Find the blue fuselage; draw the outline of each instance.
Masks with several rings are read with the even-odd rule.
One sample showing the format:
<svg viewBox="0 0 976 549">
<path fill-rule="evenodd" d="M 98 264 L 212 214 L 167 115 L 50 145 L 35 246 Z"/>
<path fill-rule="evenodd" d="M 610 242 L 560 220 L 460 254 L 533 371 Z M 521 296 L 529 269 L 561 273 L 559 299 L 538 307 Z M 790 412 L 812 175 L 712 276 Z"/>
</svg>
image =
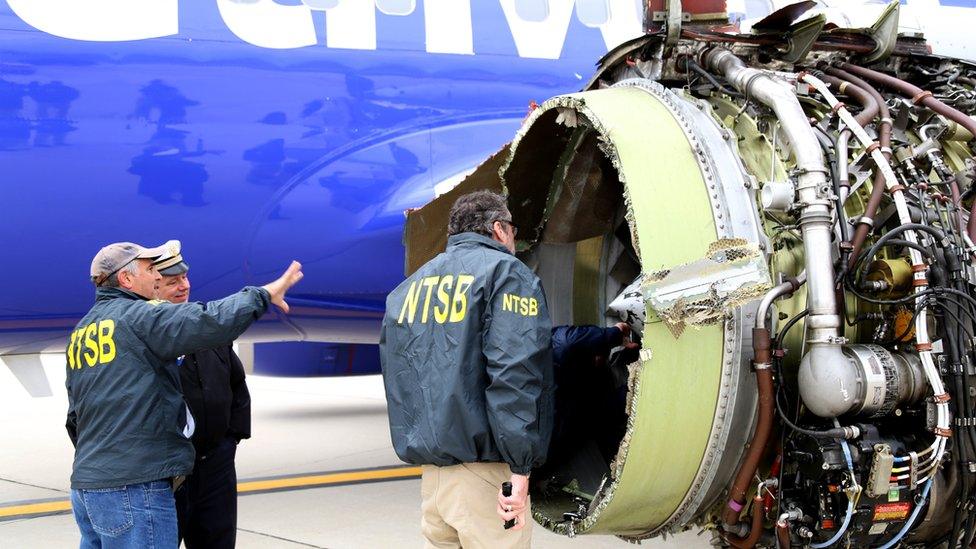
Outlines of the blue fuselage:
<svg viewBox="0 0 976 549">
<path fill-rule="evenodd" d="M 306 277 L 291 298 L 293 313 L 288 317 L 269 315 L 248 333 L 255 340 L 375 341 L 385 295 L 402 279 L 404 255 L 401 239 L 404 210 L 430 201 L 438 185 L 447 185 L 511 139 L 532 101 L 578 89 L 607 45 L 600 31 L 570 17 L 558 60 L 521 57 L 499 1 L 471 2 L 472 54 L 430 53 L 422 1 L 407 15 L 375 14 L 375 49 L 329 48 L 325 11 L 310 11 L 317 44 L 284 49 L 256 46 L 233 33 L 219 7 L 230 0 L 178 2 L 178 33 L 162 37 L 121 41 L 96 41 L 59 37 L 29 25 L 13 0 L 0 3 L 0 240 L 5 244 L 0 269 L 0 355 L 64 348 L 70 329 L 91 305 L 95 294 L 88 277 L 90 260 L 100 247 L 116 240 L 155 245 L 172 238 L 182 240 L 193 285 L 192 300 L 209 300 L 273 278 L 294 258 L 304 262 Z M 301 10 L 301 1 L 280 1 L 277 5 Z M 236 1 L 238 8 L 271 0 Z M 65 0 L 35 0 L 56 7 Z"/>
</svg>

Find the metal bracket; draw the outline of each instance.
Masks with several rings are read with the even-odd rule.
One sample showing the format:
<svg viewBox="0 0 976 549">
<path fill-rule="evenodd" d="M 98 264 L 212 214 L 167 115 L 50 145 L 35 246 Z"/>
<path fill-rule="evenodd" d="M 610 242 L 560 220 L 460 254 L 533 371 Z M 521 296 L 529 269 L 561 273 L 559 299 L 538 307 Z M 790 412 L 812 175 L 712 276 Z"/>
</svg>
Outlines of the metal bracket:
<svg viewBox="0 0 976 549">
<path fill-rule="evenodd" d="M 787 46 L 784 51 L 779 52 L 777 56 L 782 60 L 789 63 L 796 63 L 804 59 L 812 48 L 820 34 L 826 24 L 826 15 L 820 14 L 795 24 L 791 26 L 786 36 L 787 42 Z"/>
<path fill-rule="evenodd" d="M 651 21 L 656 22 L 666 22 L 668 19 L 668 11 L 656 11 L 652 13 Z M 688 12 L 683 12 L 681 15 L 681 22 L 692 22 L 692 14 Z"/>
<path fill-rule="evenodd" d="M 900 4 L 896 1 L 892 1 L 885 9 L 877 20 L 868 31 L 869 36 L 876 41 L 877 45 L 875 50 L 865 57 L 865 63 L 872 63 L 883 60 L 889 57 L 894 50 L 898 35 L 899 12 Z"/>
<path fill-rule="evenodd" d="M 668 0 L 668 7 L 666 28 L 665 48 L 670 48 L 676 45 L 680 37 L 682 22 L 682 6 L 680 0 Z"/>
</svg>

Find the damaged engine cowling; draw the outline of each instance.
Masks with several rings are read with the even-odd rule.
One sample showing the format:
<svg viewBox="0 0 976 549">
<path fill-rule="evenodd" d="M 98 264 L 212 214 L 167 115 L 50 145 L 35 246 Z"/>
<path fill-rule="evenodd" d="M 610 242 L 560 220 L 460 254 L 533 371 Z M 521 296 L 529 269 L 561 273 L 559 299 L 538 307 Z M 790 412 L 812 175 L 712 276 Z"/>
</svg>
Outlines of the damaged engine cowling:
<svg viewBox="0 0 976 549">
<path fill-rule="evenodd" d="M 630 364 L 610 364 L 606 391 L 587 378 L 584 391 L 562 393 L 576 407 L 574 443 L 555 447 L 546 466 L 533 474 L 533 505 L 537 521 L 560 534 L 609 533 L 636 540 L 703 524 L 724 543 L 735 547 L 968 546 L 976 535 L 976 314 L 974 145 L 976 100 L 976 65 L 923 55 L 897 54 L 863 69 L 845 52 L 815 50 L 798 63 L 775 61 L 759 46 L 738 44 L 733 49 L 687 36 L 666 50 L 663 37 L 650 37 L 610 56 L 587 91 L 550 99 L 531 112 L 513 141 L 452 191 L 407 217 L 408 272 L 443 249 L 445 215 L 456 197 L 479 187 L 506 191 L 518 229 L 520 257 L 543 279 L 554 324 L 611 324 L 621 318 L 609 304 L 635 294 L 643 304 L 642 349 Z"/>
</svg>

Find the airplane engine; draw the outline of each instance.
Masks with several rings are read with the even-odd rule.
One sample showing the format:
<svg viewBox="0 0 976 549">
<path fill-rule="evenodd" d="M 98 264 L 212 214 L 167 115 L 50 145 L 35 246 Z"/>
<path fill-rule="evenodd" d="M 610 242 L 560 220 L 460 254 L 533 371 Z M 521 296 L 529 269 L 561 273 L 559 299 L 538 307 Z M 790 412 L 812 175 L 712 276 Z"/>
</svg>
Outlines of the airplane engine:
<svg viewBox="0 0 976 549">
<path fill-rule="evenodd" d="M 973 160 L 976 102 L 976 64 L 906 52 L 865 61 L 862 49 L 822 48 L 791 62 L 773 57 L 765 46 L 686 37 L 666 49 L 661 37 L 637 40 L 608 55 L 586 91 L 549 99 L 530 112 L 515 139 L 451 192 L 407 216 L 408 272 L 443 249 L 446 213 L 458 195 L 480 188 L 504 190 L 518 228 L 520 256 L 543 280 L 554 325 L 637 323 L 642 349 L 629 356 L 622 350 L 560 389 L 565 426 L 545 466 L 532 474 L 534 518 L 545 527 L 570 536 L 600 532 L 637 540 L 701 525 L 712 531 L 717 542 L 736 547 L 820 547 L 969 546 L 976 532 L 976 244 L 976 164 Z"/>
</svg>

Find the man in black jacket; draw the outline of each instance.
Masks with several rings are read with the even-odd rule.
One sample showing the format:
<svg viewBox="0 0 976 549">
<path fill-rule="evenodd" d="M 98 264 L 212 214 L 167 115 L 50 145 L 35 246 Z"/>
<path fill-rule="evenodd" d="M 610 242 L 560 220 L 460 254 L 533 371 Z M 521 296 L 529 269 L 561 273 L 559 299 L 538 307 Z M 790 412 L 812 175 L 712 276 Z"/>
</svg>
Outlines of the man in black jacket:
<svg viewBox="0 0 976 549">
<path fill-rule="evenodd" d="M 388 296 L 380 338 L 381 356 L 394 449 L 403 461 L 422 465 L 422 530 L 428 547 L 529 547 L 531 540 L 528 476 L 531 470 L 544 462 L 552 428 L 553 370 L 550 345 L 551 324 L 541 283 L 532 271 L 514 256 L 516 230 L 504 196 L 482 190 L 459 198 L 450 212 L 447 250 L 420 268 Z M 506 480 L 513 484 L 512 496 L 504 496 L 499 487 Z M 503 520 L 516 520 L 513 529 L 504 530 Z"/>
<path fill-rule="evenodd" d="M 180 537 L 188 548 L 234 548 L 236 539 L 237 501 L 235 458 L 237 444 L 241 439 L 250 438 L 250 396 L 246 385 L 243 365 L 230 344 L 189 354 L 181 358 L 180 378 L 184 397 L 195 424 L 192 440 L 196 455 L 193 471 L 175 494 Z M 178 248 L 155 260 L 154 264 L 162 279 L 159 284 L 158 297 L 172 303 L 185 303 L 189 300 L 190 286 L 188 267 Z"/>
</svg>

